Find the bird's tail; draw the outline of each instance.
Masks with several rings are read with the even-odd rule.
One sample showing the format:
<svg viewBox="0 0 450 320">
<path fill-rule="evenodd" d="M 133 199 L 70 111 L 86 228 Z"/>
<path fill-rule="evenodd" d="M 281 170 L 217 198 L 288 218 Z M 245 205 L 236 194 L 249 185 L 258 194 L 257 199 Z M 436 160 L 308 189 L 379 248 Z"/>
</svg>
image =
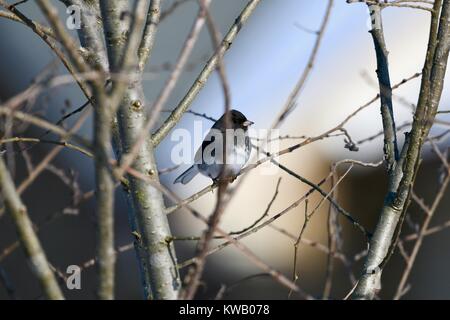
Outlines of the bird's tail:
<svg viewBox="0 0 450 320">
<path fill-rule="evenodd" d="M 174 184 L 177 183 L 187 184 L 189 182 L 199 173 L 198 169 L 196 165 L 193 165 L 185 171 L 179 176 L 175 179 Z"/>
</svg>

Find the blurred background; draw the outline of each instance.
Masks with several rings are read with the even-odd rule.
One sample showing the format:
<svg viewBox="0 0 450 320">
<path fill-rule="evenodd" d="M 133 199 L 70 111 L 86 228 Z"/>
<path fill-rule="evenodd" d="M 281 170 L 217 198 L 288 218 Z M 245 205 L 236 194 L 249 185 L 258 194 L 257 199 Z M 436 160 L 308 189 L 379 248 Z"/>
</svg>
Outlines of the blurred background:
<svg viewBox="0 0 450 320">
<path fill-rule="evenodd" d="M 328 0 L 263 0 L 238 36 L 224 58 L 230 88 L 232 104 L 254 122 L 256 129 L 269 128 L 307 64 L 316 36 L 312 31 L 319 28 Z M 280 129 L 281 134 L 314 136 L 334 127 L 353 111 L 377 95 L 376 65 L 367 8 L 364 4 L 349 5 L 343 0 L 336 0 L 312 71 L 293 111 Z M 73 151 L 63 149 L 53 162 L 54 170 L 47 170 L 24 192 L 23 198 L 36 225 L 41 225 L 39 236 L 52 264 L 63 271 L 71 264 L 79 265 L 95 257 L 95 222 L 94 199 L 83 203 L 76 212 L 69 212 L 46 223 L 53 214 L 63 211 L 72 200 L 71 190 L 54 172 L 61 170 L 76 180 L 84 193 L 94 188 L 93 161 Z M 2 102 L 26 89 L 43 69 L 54 63 L 55 74 L 66 74 L 64 69 L 44 43 L 24 25 L 0 18 L 0 98 Z M 286 299 L 289 291 L 268 277 L 256 276 L 261 271 L 237 250 L 230 246 L 209 257 L 198 298 L 214 298 L 222 285 L 228 286 L 224 298 L 237 299 Z M 282 178 L 278 195 L 269 212 L 273 216 L 302 196 L 310 188 L 280 170 L 267 176 L 258 168 L 250 172 L 224 214 L 220 227 L 230 231 L 242 230 L 261 216 L 273 195 L 278 178 Z M 395 84 L 421 71 L 426 51 L 430 13 L 404 8 L 388 8 L 382 11 L 390 62 L 391 82 Z M 145 90 L 149 106 L 161 90 L 198 10 L 196 0 L 184 2 L 160 24 L 153 53 L 146 70 Z M 382 159 L 382 137 L 360 145 L 357 153 L 345 148 L 344 136 L 340 136 L 316 142 L 280 158 L 280 162 L 316 184 L 328 174 L 332 163 L 348 158 L 377 163 Z M 450 297 L 450 251 L 448 247 L 450 233 L 444 230 L 425 239 L 413 268 L 409 282 L 411 287 L 404 299 L 445 299 Z M 354 168 L 339 185 L 337 201 L 371 231 L 375 226 L 386 188 L 386 177 L 383 167 L 373 168 Z M 6 254 L 4 250 L 16 241 L 15 230 L 8 216 L 0 217 L 0 268 L 6 273 L 18 299 L 36 299 L 42 296 L 38 282 L 32 275 L 20 248 Z M 263 260 L 289 277 L 293 271 L 294 240 L 268 226 L 242 241 Z M 56 122 L 62 114 L 83 104 L 85 98 L 74 84 L 45 91 L 26 111 Z M 315 297 L 322 298 L 327 266 L 327 254 L 303 243 L 299 248 L 298 269 L 300 287 Z M 205 27 L 191 56 L 189 66 L 184 72 L 165 109 L 172 109 L 184 95 L 214 49 Z M 117 299 L 140 299 L 142 295 L 134 250 L 128 250 L 118 255 L 116 295 Z M 414 191 L 429 205 L 438 189 L 440 161 L 427 147 Z M 190 109 L 217 118 L 223 113 L 224 101 L 219 77 L 214 73 Z M 355 142 L 381 131 L 379 103 L 375 102 L 344 126 Z M 412 120 L 411 106 L 417 102 L 420 81 L 418 77 L 395 91 L 394 103 L 397 126 Z M 248 1 L 242 0 L 212 0 L 211 12 L 223 35 Z M 383 273 L 381 299 L 392 298 L 405 265 L 397 251 Z M 134 241 L 128 226 L 125 198 L 119 188 L 116 195 L 116 244 L 121 247 Z M 303 237 L 327 246 L 328 203 L 324 203 L 309 224 Z M 200 235 L 204 228 L 202 223 L 181 211 L 169 215 L 173 235 L 182 236 Z M 197 177 L 187 185 L 173 185 L 173 179 L 188 167 L 182 167 L 161 177 L 161 181 L 184 199 L 210 183 L 205 177 Z M 342 251 L 351 257 L 365 249 L 364 240 L 360 233 L 345 220 L 338 218 L 342 229 Z M 330 299 L 342 299 L 352 287 L 348 268 L 335 259 Z M 96 269 L 91 267 L 82 271 L 81 290 L 64 290 L 68 299 L 95 299 Z M 298 236 L 304 220 L 304 203 L 275 222 L 276 226 Z M 7 160 L 18 184 L 29 174 L 23 156 L 15 154 Z M 156 149 L 159 168 L 174 167 L 169 153 L 176 142 L 167 139 Z M 212 212 L 217 194 L 210 193 L 191 204 L 206 217 Z M 196 243 L 177 240 L 176 247 L 179 263 L 193 256 Z M 415 231 L 410 227 L 422 221 L 425 214 L 413 203 L 409 209 L 410 223 L 404 226 L 404 235 Z M 431 224 L 438 225 L 449 219 L 450 200 L 446 194 Z M 27 152 L 35 165 L 55 146 L 38 144 Z M 194 119 L 204 121 L 204 135 L 212 123 L 187 113 L 177 127 L 193 130 Z M 45 22 L 34 2 L 30 1 L 21 7 L 24 13 L 38 21 Z M 28 126 L 21 136 L 38 136 L 43 129 Z M 445 87 L 440 108 L 448 109 L 450 91 Z M 357 278 L 362 269 L 362 258 L 349 267 Z M 82 136 L 91 137 L 91 120 L 79 131 Z M 4 285 L 0 287 L 0 299 L 10 298 Z M 321 198 L 316 195 L 310 198 L 310 207 L 314 208 Z M 65 8 L 56 0 L 62 19 L 67 19 Z M 445 127 L 434 126 L 432 135 L 444 132 Z M 165 0 L 162 5 L 168 9 L 174 1 Z M 288 140 L 281 143 L 282 148 L 296 142 Z M 402 144 L 404 129 L 398 136 Z M 446 148 L 447 142 L 443 141 L 439 147 Z M 438 118 L 447 121 L 445 113 Z"/>
</svg>

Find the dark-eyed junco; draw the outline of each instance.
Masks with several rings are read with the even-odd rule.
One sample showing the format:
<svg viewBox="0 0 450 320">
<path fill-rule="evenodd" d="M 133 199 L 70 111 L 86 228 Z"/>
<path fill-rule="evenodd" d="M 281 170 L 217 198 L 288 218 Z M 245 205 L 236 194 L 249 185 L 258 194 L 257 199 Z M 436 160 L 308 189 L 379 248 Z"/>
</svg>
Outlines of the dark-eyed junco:
<svg viewBox="0 0 450 320">
<path fill-rule="evenodd" d="M 219 178 L 226 162 L 225 171 L 222 177 L 227 178 L 233 178 L 237 176 L 250 157 L 251 149 L 252 145 L 248 135 L 248 127 L 254 123 L 248 120 L 242 113 L 236 110 L 230 110 L 228 129 L 226 131 L 226 114 L 222 115 L 220 119 L 215 122 L 205 138 L 201 146 L 197 151 L 194 159 L 195 163 L 188 169 L 175 179 L 174 183 L 179 183 L 186 184 L 194 178 L 199 172 L 211 178 L 215 181 Z M 226 151 L 225 157 L 222 156 L 225 149 Z M 226 143 L 226 148 L 223 147 Z"/>
</svg>

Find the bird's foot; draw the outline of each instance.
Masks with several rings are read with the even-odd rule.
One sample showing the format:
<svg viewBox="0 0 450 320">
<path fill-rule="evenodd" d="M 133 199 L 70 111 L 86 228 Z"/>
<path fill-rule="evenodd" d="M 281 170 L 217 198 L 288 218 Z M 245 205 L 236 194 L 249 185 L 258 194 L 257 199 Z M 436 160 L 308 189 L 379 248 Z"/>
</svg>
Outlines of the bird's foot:
<svg viewBox="0 0 450 320">
<path fill-rule="evenodd" d="M 220 177 L 213 179 L 213 184 L 214 186 L 218 186 L 220 182 L 232 183 L 236 180 L 237 176 L 238 175 L 230 175 L 232 176 Z"/>
</svg>

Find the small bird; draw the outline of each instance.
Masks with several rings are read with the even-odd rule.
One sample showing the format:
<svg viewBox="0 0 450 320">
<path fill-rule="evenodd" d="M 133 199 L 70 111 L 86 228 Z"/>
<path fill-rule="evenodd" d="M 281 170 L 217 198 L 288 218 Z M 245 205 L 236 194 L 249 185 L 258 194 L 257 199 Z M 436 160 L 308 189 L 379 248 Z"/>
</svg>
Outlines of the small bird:
<svg viewBox="0 0 450 320">
<path fill-rule="evenodd" d="M 219 118 L 214 124 L 203 141 L 202 145 L 197 151 L 194 158 L 195 164 L 188 169 L 175 179 L 174 183 L 179 183 L 186 184 L 194 178 L 199 173 L 209 177 L 215 182 L 219 179 L 224 168 L 224 160 L 226 164 L 225 167 L 226 172 L 224 172 L 222 177 L 233 180 L 238 175 L 250 156 L 252 146 L 248 134 L 248 127 L 254 123 L 248 119 L 239 111 L 232 109 L 228 118 L 230 122 L 228 126 L 229 130 L 226 130 L 226 113 Z M 225 159 L 222 154 L 226 150 Z M 224 147 L 226 143 L 226 149 Z"/>
</svg>

